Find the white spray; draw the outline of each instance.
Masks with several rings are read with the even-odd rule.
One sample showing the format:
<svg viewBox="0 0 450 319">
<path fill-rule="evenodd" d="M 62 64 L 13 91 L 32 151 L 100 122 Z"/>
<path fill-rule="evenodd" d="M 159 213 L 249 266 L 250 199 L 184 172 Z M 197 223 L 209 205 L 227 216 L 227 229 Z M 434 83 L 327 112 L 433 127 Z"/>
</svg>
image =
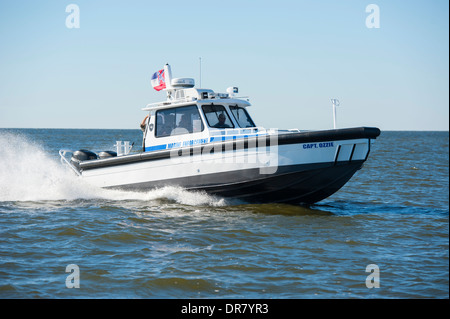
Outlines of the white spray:
<svg viewBox="0 0 450 319">
<path fill-rule="evenodd" d="M 0 201 L 36 201 L 59 200 L 94 199 L 121 200 L 134 200 L 151 201 L 163 198 L 175 201 L 181 204 L 197 206 L 197 205 L 218 206 L 226 205 L 225 200 L 201 193 L 187 191 L 181 188 L 173 187 L 166 187 L 144 193 L 102 189 L 88 184 L 44 150 L 42 146 L 32 142 L 20 135 L 8 133 L 1 133 L 0 138 Z"/>
</svg>

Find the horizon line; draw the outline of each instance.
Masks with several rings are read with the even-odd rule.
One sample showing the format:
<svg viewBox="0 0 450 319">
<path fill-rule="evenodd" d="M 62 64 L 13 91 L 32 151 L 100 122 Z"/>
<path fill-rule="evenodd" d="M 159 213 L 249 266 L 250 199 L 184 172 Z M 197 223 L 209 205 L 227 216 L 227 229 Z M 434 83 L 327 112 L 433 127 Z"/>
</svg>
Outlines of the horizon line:
<svg viewBox="0 0 450 319">
<path fill-rule="evenodd" d="M 5 129 L 5 130 L 10 129 L 14 130 L 27 129 L 37 129 L 60 130 L 135 130 L 140 131 L 140 128 L 133 129 L 135 128 L 65 128 L 59 127 L 61 128 L 55 127 L 0 127 L 0 130 Z M 445 130 L 433 129 L 380 129 L 381 131 L 402 132 L 449 132 L 449 129 Z M 335 128 L 325 129 L 303 129 L 300 131 L 319 131 L 332 130 Z M 370 126 L 360 125 L 362 126 L 352 126 L 355 127 L 374 127 Z M 341 129 L 351 128 L 351 127 L 336 128 Z"/>
</svg>

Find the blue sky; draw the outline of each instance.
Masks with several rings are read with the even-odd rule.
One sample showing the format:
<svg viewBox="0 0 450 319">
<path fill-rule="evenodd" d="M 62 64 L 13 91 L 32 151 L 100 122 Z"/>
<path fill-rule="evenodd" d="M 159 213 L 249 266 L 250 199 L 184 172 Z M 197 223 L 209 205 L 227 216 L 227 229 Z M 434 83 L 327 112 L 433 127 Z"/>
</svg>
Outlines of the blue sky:
<svg viewBox="0 0 450 319">
<path fill-rule="evenodd" d="M 337 115 L 337 127 L 376 126 L 383 130 L 449 130 L 449 5 L 447 0 L 419 1 L 379 1 L 375 0 L 317 1 L 283 0 L 273 1 L 137 1 L 63 0 L 45 1 L 0 1 L 0 127 L 35 128 L 118 128 L 137 129 L 146 112 L 141 110 L 146 104 L 165 100 L 165 94 L 152 89 L 150 83 L 151 75 L 166 63 L 171 63 L 173 77 L 193 77 L 199 85 L 199 57 L 202 57 L 202 86 L 222 93 L 230 86 L 239 86 L 240 94 L 249 96 L 252 106 L 249 110 L 258 125 L 275 128 L 325 129 L 333 127 L 331 98 L 340 99 Z M 66 6 L 73 3 L 80 8 L 80 28 L 66 28 Z M 366 6 L 373 3 L 380 8 L 380 28 L 366 28 Z"/>
</svg>

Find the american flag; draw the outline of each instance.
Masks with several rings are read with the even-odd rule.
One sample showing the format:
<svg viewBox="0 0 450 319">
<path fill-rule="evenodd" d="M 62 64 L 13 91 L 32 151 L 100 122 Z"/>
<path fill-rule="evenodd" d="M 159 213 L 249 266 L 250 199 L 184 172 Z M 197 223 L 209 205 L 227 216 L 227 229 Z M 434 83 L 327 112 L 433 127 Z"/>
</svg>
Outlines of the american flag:
<svg viewBox="0 0 450 319">
<path fill-rule="evenodd" d="M 153 74 L 151 81 L 152 86 L 155 90 L 159 91 L 166 88 L 164 70 L 159 70 Z"/>
</svg>

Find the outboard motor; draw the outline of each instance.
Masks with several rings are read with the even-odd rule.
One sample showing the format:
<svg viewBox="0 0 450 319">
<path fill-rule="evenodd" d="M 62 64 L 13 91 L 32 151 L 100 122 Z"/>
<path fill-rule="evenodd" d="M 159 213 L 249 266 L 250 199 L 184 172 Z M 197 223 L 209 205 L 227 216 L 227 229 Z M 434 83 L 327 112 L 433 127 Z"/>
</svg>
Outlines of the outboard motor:
<svg viewBox="0 0 450 319">
<path fill-rule="evenodd" d="M 103 151 L 98 154 L 98 157 L 101 159 L 109 158 L 118 156 L 117 155 L 117 153 L 113 151 Z"/>
<path fill-rule="evenodd" d="M 96 159 L 98 158 L 96 154 L 95 153 L 88 150 L 79 150 L 74 152 L 71 158 L 71 160 L 70 162 L 78 168 L 79 168 L 79 163 L 83 161 Z"/>
</svg>

